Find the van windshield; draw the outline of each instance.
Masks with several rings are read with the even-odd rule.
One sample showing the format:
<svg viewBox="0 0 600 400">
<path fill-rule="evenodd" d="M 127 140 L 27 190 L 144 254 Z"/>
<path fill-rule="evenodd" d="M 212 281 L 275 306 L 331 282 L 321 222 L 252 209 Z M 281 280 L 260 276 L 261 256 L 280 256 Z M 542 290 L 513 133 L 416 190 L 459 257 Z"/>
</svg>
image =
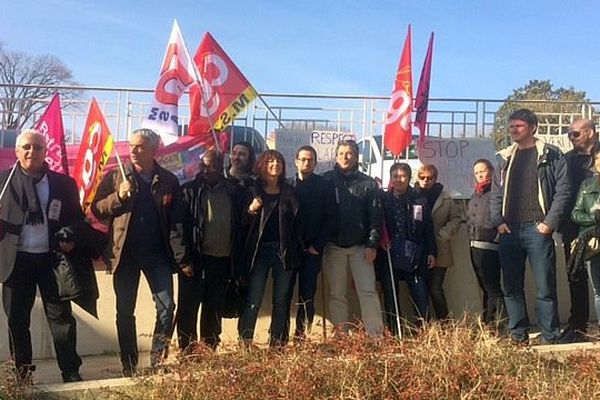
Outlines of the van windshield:
<svg viewBox="0 0 600 400">
<path fill-rule="evenodd" d="M 410 159 L 418 159 L 416 144 L 416 138 L 414 137 L 408 149 L 408 156 L 406 149 L 402 154 L 400 158 L 405 160 Z M 376 142 L 379 149 L 383 149 L 382 142 L 382 136 L 377 134 L 374 138 Z M 394 158 L 391 152 L 386 148 L 384 156 L 384 160 L 393 160 Z"/>
</svg>

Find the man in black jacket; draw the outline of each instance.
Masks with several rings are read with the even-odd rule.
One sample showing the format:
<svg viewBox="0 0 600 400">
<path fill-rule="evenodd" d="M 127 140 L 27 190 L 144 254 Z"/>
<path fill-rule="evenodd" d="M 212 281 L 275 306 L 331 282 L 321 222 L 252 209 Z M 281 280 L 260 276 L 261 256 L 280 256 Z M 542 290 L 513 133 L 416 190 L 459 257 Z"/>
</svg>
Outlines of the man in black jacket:
<svg viewBox="0 0 600 400">
<path fill-rule="evenodd" d="M 559 230 L 562 234 L 562 238 L 565 252 L 565 261 L 569 258 L 571 251 L 571 243 L 577 236 L 579 226 L 571 221 L 570 214 L 575 204 L 580 186 L 584 179 L 593 176 L 594 170 L 592 155 L 593 148 L 598 145 L 598 136 L 593 122 L 588 119 L 579 119 L 571 124 L 568 134 L 569 138 L 574 148 L 565 154 L 571 186 L 570 199 L 566 214 Z M 558 342 L 562 344 L 587 341 L 585 334 L 587 330 L 587 323 L 589 316 L 588 276 L 584 269 L 573 279 L 569 275 L 569 287 L 571 307 L 567 328 L 562 332 Z"/>
<path fill-rule="evenodd" d="M 360 304 L 362 319 L 367 333 L 372 336 L 382 334 L 383 328 L 380 300 L 376 291 L 374 263 L 380 236 L 382 217 L 377 185 L 374 179 L 358 171 L 358 147 L 355 141 L 339 141 L 336 151 L 336 164 L 333 170 L 326 173 L 323 177 L 333 183 L 339 223 L 338 228 L 326 246 L 323 266 L 330 288 L 329 310 L 331 320 L 340 332 L 346 332 L 350 326 L 350 319 L 348 301 L 348 273 L 352 276 Z"/>
<path fill-rule="evenodd" d="M 8 321 L 10 349 L 16 367 L 17 377 L 27 382 L 35 368 L 32 364 L 32 349 L 30 329 L 30 316 L 38 286 L 44 305 L 44 309 L 53 339 L 56 356 L 64 382 L 82 381 L 79 371 L 81 360 L 76 351 L 76 322 L 72 315 L 71 302 L 60 300 L 57 281 L 53 268 L 58 259 L 52 252 L 71 253 L 74 249 L 74 241 L 58 241 L 55 235 L 61 228 L 84 220 L 74 179 L 65 175 L 50 171 L 45 161 L 46 147 L 44 136 L 37 130 L 26 130 L 16 138 L 16 154 L 18 161 L 13 171 L 4 171 L 0 176 L 0 182 L 2 189 L 9 182 L 0 204 L 0 221 L 2 229 L 0 235 L 0 280 L 3 284 L 2 299 Z"/>
<path fill-rule="evenodd" d="M 314 301 L 317 285 L 317 280 L 321 267 L 323 252 L 327 241 L 336 229 L 336 211 L 333 190 L 329 182 L 325 181 L 322 177 L 314 173 L 317 163 L 317 152 L 312 146 L 303 146 L 297 149 L 295 163 L 298 172 L 290 181 L 299 202 L 299 217 L 302 228 L 303 252 L 301 263 L 298 273 L 298 306 L 296 318 L 296 327 L 294 337 L 299 340 L 305 338 L 305 331 L 309 331 L 314 318 L 315 309 Z"/>
<path fill-rule="evenodd" d="M 239 232 L 242 204 L 242 187 L 226 179 L 223 174 L 223 159 L 221 154 L 209 149 L 202 157 L 201 162 L 201 171 L 194 180 L 183 185 L 176 202 L 176 216 L 173 220 L 171 235 L 171 243 L 176 261 L 179 265 L 181 273 L 179 281 L 178 306 L 176 317 L 177 331 L 180 349 L 184 351 L 197 339 L 196 329 L 198 310 L 202 299 L 200 330 L 202 341 L 214 350 L 218 346 L 222 329 L 220 310 L 224 303 L 227 283 L 233 271 L 232 262 L 237 260 L 237 247 L 240 243 Z"/>
</svg>

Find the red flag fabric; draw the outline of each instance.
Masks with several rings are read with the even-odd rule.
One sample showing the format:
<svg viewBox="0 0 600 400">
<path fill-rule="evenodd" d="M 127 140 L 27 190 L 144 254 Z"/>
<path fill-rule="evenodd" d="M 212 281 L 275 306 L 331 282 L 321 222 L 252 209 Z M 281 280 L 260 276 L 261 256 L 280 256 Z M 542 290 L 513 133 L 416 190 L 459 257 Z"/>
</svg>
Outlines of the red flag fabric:
<svg viewBox="0 0 600 400">
<path fill-rule="evenodd" d="M 65 139 L 59 94 L 55 93 L 42 116 L 35 126 L 35 129 L 39 130 L 46 138 L 47 146 L 47 151 L 46 162 L 48 163 L 50 170 L 61 173 L 69 174 Z"/>
<path fill-rule="evenodd" d="M 428 104 L 430 89 L 430 84 L 433 46 L 434 34 L 432 31 L 430 38 L 428 47 L 421 73 L 416 95 L 415 104 L 416 113 L 415 118 L 414 125 L 418 128 L 420 133 L 419 137 L 419 141 L 423 140 L 425 136 L 427 124 Z"/>
<path fill-rule="evenodd" d="M 396 157 L 400 156 L 405 149 L 409 146 L 412 140 L 411 111 L 412 113 L 412 78 L 411 55 L 411 28 L 409 24 L 407 35 L 400 60 L 393 91 L 387 113 L 384 131 L 384 139 L 385 147 Z"/>
<path fill-rule="evenodd" d="M 77 184 L 79 191 L 80 201 L 85 212 L 88 208 L 95 194 L 98 185 L 102 177 L 103 169 L 110 156 L 113 146 L 113 140 L 107 124 L 101 111 L 94 97 L 91 103 L 78 154 L 74 169 L 73 177 Z"/>
<path fill-rule="evenodd" d="M 190 89 L 190 104 L 191 110 L 189 134 L 194 136 L 201 135 L 210 135 L 212 130 L 219 132 L 234 121 L 237 115 L 243 111 L 258 95 L 256 91 L 216 41 L 211 34 L 207 32 L 199 46 L 194 57 L 200 76 L 201 82 L 193 85 Z"/>
</svg>

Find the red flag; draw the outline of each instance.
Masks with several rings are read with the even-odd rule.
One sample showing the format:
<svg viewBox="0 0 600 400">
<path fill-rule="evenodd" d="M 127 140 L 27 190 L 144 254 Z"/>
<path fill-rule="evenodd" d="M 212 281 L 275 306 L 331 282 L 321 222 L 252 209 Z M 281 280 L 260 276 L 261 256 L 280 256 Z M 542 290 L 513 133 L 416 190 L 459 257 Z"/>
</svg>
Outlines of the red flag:
<svg viewBox="0 0 600 400">
<path fill-rule="evenodd" d="M 80 201 L 85 212 L 88 208 L 95 194 L 98 185 L 102 177 L 102 172 L 104 167 L 110 156 L 113 146 L 113 140 L 107 124 L 101 111 L 95 99 L 93 98 L 89 111 L 81 141 L 73 176 L 79 189 Z"/>
<path fill-rule="evenodd" d="M 233 122 L 236 116 L 246 108 L 252 100 L 256 98 L 258 94 L 248 81 L 208 31 L 197 49 L 194 59 L 201 77 L 201 86 L 197 83 L 190 88 L 190 102 L 191 110 L 189 135 L 208 135 L 211 130 L 220 131 Z"/>
<path fill-rule="evenodd" d="M 58 91 L 54 95 L 40 119 L 34 128 L 38 130 L 45 136 L 47 144 L 47 151 L 46 162 L 48 163 L 50 170 L 68 175 L 68 162 L 60 102 Z"/>
<path fill-rule="evenodd" d="M 412 113 L 412 82 L 411 59 L 411 28 L 409 24 L 407 35 L 400 60 L 393 91 L 387 113 L 387 117 L 385 122 L 384 137 L 385 147 L 389 149 L 394 156 L 399 156 L 410 144 L 412 140 L 411 111 Z"/>
<path fill-rule="evenodd" d="M 430 88 L 432 57 L 434 34 L 432 31 L 430 38 L 429 43 L 420 78 L 415 101 L 415 106 L 416 112 L 414 125 L 420 130 L 419 141 L 423 140 L 425 135 L 427 123 L 428 104 Z"/>
</svg>

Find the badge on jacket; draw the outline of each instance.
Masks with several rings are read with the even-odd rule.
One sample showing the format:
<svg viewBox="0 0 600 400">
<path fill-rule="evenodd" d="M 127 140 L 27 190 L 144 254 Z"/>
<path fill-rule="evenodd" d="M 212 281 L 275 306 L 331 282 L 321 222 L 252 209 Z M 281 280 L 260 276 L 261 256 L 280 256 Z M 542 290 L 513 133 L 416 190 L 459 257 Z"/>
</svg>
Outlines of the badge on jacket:
<svg viewBox="0 0 600 400">
<path fill-rule="evenodd" d="M 48 209 L 48 219 L 58 221 L 59 219 L 62 206 L 62 204 L 61 200 L 55 199 L 53 199 L 50 203 Z"/>
</svg>

